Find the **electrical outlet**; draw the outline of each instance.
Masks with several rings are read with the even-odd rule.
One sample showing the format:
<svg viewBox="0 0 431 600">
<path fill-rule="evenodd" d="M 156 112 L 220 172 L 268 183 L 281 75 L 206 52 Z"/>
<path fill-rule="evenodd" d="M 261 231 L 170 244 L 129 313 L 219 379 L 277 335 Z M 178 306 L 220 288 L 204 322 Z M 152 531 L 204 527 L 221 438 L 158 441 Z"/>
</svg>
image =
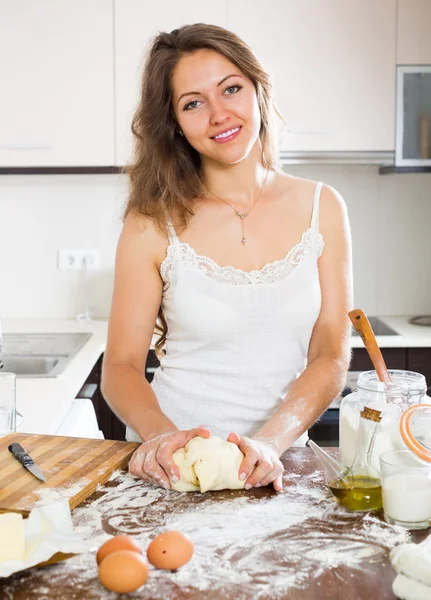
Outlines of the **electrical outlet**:
<svg viewBox="0 0 431 600">
<path fill-rule="evenodd" d="M 82 270 L 86 269 L 91 270 L 96 270 L 100 269 L 100 251 L 92 249 L 84 250 L 86 249 L 60 249 L 58 252 L 58 269 L 63 270 Z"/>
</svg>

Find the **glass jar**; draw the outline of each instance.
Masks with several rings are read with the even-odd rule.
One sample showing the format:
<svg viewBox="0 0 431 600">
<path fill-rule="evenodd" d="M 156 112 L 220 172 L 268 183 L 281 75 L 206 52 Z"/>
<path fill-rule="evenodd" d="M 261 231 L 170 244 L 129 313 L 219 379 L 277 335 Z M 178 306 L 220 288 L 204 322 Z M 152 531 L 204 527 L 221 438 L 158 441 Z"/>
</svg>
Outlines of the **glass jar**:
<svg viewBox="0 0 431 600">
<path fill-rule="evenodd" d="M 375 371 L 367 371 L 360 374 L 357 383 L 357 389 L 342 399 L 340 406 L 339 419 L 340 459 L 342 463 L 350 467 L 353 463 L 357 448 L 361 411 L 367 407 L 381 412 L 381 420 L 376 433 L 374 445 L 369 462 L 380 474 L 380 466 L 379 457 L 384 452 L 405 449 L 400 432 L 400 420 L 404 411 L 411 406 L 425 402 L 430 399 L 426 396 L 427 387 L 425 377 L 418 373 L 402 370 L 388 370 L 393 383 L 380 382 Z"/>
</svg>

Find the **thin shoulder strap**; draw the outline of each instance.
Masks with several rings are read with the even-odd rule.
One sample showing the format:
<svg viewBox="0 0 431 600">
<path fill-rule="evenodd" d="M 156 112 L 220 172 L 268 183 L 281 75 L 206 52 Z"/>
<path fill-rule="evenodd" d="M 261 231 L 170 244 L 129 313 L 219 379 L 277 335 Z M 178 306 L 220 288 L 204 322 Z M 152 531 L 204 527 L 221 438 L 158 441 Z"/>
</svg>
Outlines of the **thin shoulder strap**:
<svg viewBox="0 0 431 600">
<path fill-rule="evenodd" d="M 319 181 L 316 185 L 314 194 L 313 209 L 311 221 L 311 228 L 318 233 L 319 231 L 319 215 L 320 199 L 320 195 L 323 183 Z"/>
<path fill-rule="evenodd" d="M 169 242 L 171 244 L 175 244 L 179 242 L 179 240 L 174 227 L 171 220 L 169 218 L 167 221 L 167 230 Z"/>
</svg>

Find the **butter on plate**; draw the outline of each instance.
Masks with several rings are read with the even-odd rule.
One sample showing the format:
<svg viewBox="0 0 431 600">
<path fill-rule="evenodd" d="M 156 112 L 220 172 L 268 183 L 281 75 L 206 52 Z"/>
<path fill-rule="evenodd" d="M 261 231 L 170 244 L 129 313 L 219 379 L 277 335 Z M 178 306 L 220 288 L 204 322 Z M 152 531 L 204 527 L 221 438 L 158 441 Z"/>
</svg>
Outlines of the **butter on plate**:
<svg viewBox="0 0 431 600">
<path fill-rule="evenodd" d="M 24 521 L 22 515 L 18 513 L 5 513 L 0 515 L 0 561 L 13 560 L 23 560 L 25 556 L 25 532 Z"/>
</svg>

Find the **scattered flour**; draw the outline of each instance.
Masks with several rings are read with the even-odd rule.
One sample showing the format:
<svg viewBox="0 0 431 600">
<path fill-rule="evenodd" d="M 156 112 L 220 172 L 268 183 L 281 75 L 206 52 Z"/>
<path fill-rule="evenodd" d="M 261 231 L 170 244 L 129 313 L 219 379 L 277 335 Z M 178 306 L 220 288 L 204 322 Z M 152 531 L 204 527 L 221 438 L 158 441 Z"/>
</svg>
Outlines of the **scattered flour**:
<svg viewBox="0 0 431 600">
<path fill-rule="evenodd" d="M 95 553 L 100 544 L 114 534 L 125 533 L 132 535 L 145 551 L 150 540 L 163 529 L 177 529 L 189 535 L 194 542 L 195 552 L 191 561 L 176 572 L 161 571 L 151 567 L 147 583 L 130 598 L 174 600 L 181 598 L 203 597 L 207 600 L 234 597 L 238 600 L 286 598 L 287 589 L 304 587 L 329 570 L 347 586 L 346 579 L 386 561 L 391 548 L 410 539 L 405 530 L 390 526 L 371 514 L 353 513 L 340 507 L 322 485 L 322 475 L 320 471 L 302 475 L 299 467 L 300 476 L 285 473 L 285 490 L 277 494 L 261 488 L 250 493 L 241 490 L 206 493 L 181 493 L 152 486 L 120 471 L 114 473 L 110 481 L 96 491 L 96 500 L 73 510 L 75 529 L 88 541 L 89 551 L 57 565 L 20 574 L 16 585 L 27 588 L 25 600 L 48 600 L 70 598 L 113 599 L 118 597 L 105 590 L 98 581 Z M 16 589 L 13 576 L 3 585 L 1 599 L 12 600 Z"/>
<path fill-rule="evenodd" d="M 70 485 L 64 484 L 60 487 L 56 488 L 42 488 L 32 492 L 40 498 L 33 503 L 35 507 L 44 505 L 62 500 L 71 498 L 78 494 L 90 481 L 82 481 L 78 484 L 72 484 Z"/>
</svg>

